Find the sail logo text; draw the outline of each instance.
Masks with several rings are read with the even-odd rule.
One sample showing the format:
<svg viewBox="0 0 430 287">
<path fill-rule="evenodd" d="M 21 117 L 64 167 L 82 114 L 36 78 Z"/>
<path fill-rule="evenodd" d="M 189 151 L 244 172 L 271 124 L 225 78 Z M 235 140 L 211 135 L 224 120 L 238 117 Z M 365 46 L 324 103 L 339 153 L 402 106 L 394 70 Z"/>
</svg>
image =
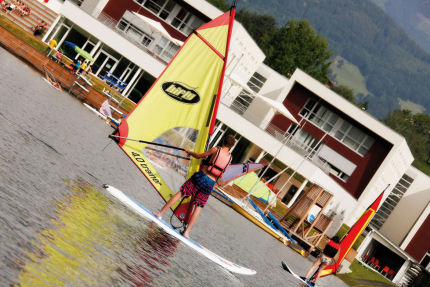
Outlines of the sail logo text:
<svg viewBox="0 0 430 287">
<path fill-rule="evenodd" d="M 195 91 L 198 88 L 194 88 L 187 85 L 181 82 L 166 82 L 162 84 L 162 89 L 166 95 L 180 102 L 186 103 L 189 104 L 194 104 L 200 102 L 200 98 L 199 94 Z"/>
<path fill-rule="evenodd" d="M 145 172 L 147 175 L 153 182 L 157 184 L 162 185 L 155 175 L 150 169 L 147 164 L 143 163 L 146 161 L 142 158 L 144 157 L 138 153 L 134 152 L 132 152 L 132 154 L 135 160 Z"/>
</svg>

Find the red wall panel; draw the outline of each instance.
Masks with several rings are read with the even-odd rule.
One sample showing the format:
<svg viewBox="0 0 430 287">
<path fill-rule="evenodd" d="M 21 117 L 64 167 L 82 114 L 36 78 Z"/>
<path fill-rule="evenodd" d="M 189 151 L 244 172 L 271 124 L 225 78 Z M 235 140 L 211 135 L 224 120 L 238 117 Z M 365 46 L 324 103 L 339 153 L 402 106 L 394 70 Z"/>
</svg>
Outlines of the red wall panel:
<svg viewBox="0 0 430 287">
<path fill-rule="evenodd" d="M 363 157 L 340 142 L 336 139 L 328 135 L 324 138 L 323 143 L 358 166 L 347 181 L 345 182 L 331 174 L 329 175 L 335 180 L 352 195 L 358 199 L 370 181 L 377 170 L 388 154 L 393 145 L 360 124 L 343 112 L 321 100 L 321 104 L 339 116 L 370 136 L 375 139 L 375 141 L 367 154 Z M 298 121 L 302 118 L 299 113 L 310 97 L 317 101 L 321 99 L 300 84 L 295 84 L 287 96 L 283 103 L 286 108 L 293 114 Z M 303 129 L 319 140 L 324 136 L 325 132 L 310 122 L 306 122 Z M 285 132 L 292 122 L 282 115 L 276 115 L 271 122 Z M 305 121 L 301 122 L 303 127 Z"/>
<path fill-rule="evenodd" d="M 417 232 L 411 241 L 406 248 L 405 251 L 409 254 L 416 260 L 419 262 L 421 261 L 423 257 L 430 248 L 430 215 L 429 215 L 418 230 Z"/>
</svg>

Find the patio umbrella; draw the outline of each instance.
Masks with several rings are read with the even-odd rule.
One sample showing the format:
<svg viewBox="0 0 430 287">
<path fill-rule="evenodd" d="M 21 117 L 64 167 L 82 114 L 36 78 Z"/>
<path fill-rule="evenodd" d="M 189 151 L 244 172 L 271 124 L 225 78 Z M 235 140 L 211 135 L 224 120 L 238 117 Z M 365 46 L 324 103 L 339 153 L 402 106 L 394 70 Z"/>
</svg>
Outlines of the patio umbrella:
<svg viewBox="0 0 430 287">
<path fill-rule="evenodd" d="M 64 44 L 72 48 L 73 49 L 84 58 L 92 62 L 94 62 L 94 60 L 92 56 L 87 52 L 78 47 L 76 44 L 66 41 L 65 40 Z"/>
<path fill-rule="evenodd" d="M 144 16 L 134 12 L 132 13 L 139 18 L 142 22 L 150 26 L 152 33 L 159 33 L 170 41 L 179 46 L 183 46 L 183 42 L 179 40 L 172 37 L 165 29 L 160 22 L 156 21 Z"/>
</svg>

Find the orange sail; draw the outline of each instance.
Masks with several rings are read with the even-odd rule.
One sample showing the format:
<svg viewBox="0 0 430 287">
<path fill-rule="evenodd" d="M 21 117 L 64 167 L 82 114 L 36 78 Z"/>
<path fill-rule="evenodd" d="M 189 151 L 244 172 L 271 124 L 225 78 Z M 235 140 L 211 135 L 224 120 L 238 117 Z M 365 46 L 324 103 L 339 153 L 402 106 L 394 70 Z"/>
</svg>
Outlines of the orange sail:
<svg viewBox="0 0 430 287">
<path fill-rule="evenodd" d="M 199 168 L 200 160 L 194 158 L 190 160 L 185 157 L 184 147 L 199 153 L 204 152 L 208 136 L 213 131 L 227 60 L 235 13 L 233 6 L 229 11 L 199 28 L 190 35 L 184 44 L 160 76 L 114 133 L 118 144 L 142 172 L 164 200 L 168 201 L 185 181 Z M 176 203 L 172 208 L 179 220 L 185 220 L 188 212 L 189 200 L 184 200 L 180 206 Z"/>
<path fill-rule="evenodd" d="M 340 252 L 338 261 L 335 264 L 329 265 L 321 272 L 321 277 L 329 275 L 336 272 L 336 271 L 356 241 L 368 224 L 373 217 L 377 210 L 384 194 L 385 189 L 374 202 L 369 207 L 365 212 L 358 220 L 344 237 L 340 243 Z"/>
</svg>

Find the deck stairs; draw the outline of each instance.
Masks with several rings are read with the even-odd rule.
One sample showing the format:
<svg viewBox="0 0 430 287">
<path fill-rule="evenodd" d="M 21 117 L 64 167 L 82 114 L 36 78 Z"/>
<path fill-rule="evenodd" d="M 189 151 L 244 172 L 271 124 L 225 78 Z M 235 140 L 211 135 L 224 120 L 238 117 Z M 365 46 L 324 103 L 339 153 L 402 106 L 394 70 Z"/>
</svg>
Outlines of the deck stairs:
<svg viewBox="0 0 430 287">
<path fill-rule="evenodd" d="M 42 3 L 36 0 L 25 0 L 20 2 L 22 2 L 26 5 L 30 7 L 32 15 L 28 16 L 22 16 L 15 11 L 10 12 L 9 14 L 5 15 L 5 11 L 2 10 L 1 13 L 13 22 L 22 28 L 26 31 L 32 34 L 35 32 L 31 28 L 35 26 L 43 20 L 44 20 L 47 25 L 47 29 L 49 29 L 55 20 L 57 18 L 58 14 L 47 7 Z M 11 4 L 14 1 L 10 0 L 4 0 L 3 3 Z M 43 37 L 43 35 L 38 35 L 39 39 Z"/>
</svg>

